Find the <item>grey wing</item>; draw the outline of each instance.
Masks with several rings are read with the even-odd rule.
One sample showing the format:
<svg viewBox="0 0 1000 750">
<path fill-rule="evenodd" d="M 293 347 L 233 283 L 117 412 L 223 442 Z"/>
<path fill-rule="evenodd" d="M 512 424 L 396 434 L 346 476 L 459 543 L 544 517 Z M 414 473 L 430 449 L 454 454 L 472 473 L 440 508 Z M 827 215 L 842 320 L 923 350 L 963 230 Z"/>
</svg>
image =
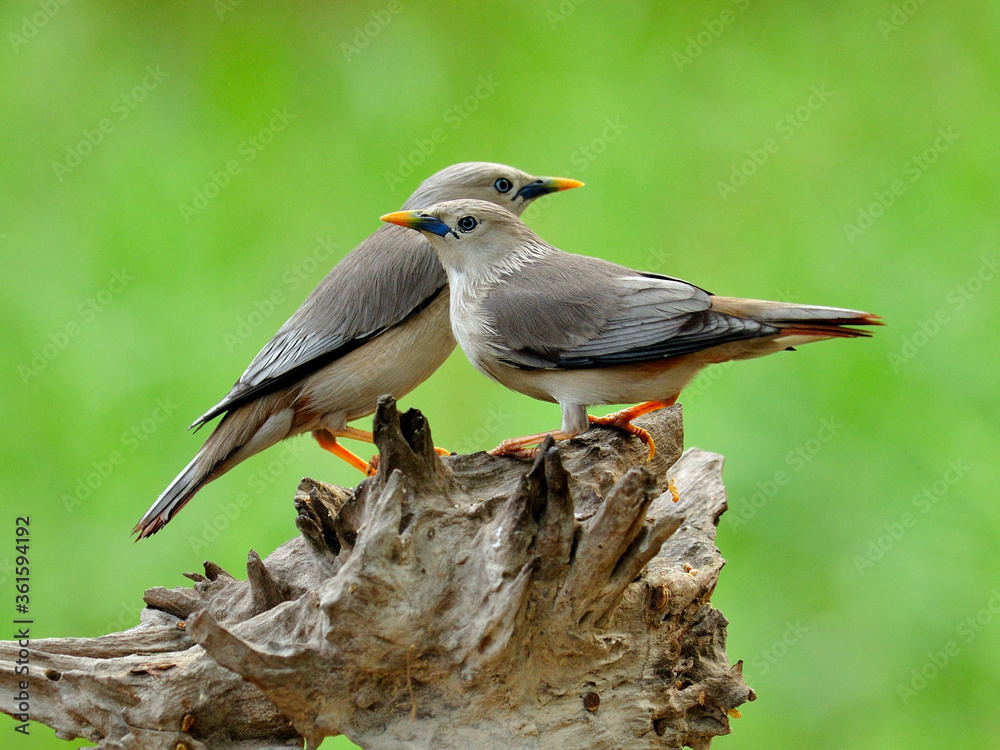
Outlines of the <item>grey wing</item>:
<svg viewBox="0 0 1000 750">
<path fill-rule="evenodd" d="M 579 257 L 582 261 L 596 261 L 577 264 L 568 263 L 566 259 L 578 257 L 559 252 L 533 263 L 527 268 L 501 281 L 482 301 L 482 311 L 486 318 L 487 327 L 493 334 L 491 343 L 498 358 L 508 364 L 529 369 L 555 367 L 563 352 L 578 347 L 598 335 L 615 300 L 609 286 L 600 283 L 600 270 L 606 270 L 603 262 L 595 259 Z"/>
<path fill-rule="evenodd" d="M 553 263 L 562 266 L 556 276 L 563 280 L 538 294 L 516 294 L 504 304 L 488 300 L 496 331 L 510 346 L 502 360 L 521 369 L 579 369 L 641 363 L 687 354 L 727 342 L 772 335 L 779 330 L 754 320 L 713 311 L 711 295 L 701 288 L 675 278 L 643 273 L 595 259 L 564 254 Z M 549 276 L 550 267 L 535 277 Z"/>
<path fill-rule="evenodd" d="M 259 396 L 290 384 L 345 355 L 426 308 L 446 288 L 447 278 L 429 243 L 417 232 L 392 225 L 384 225 L 347 255 L 320 283 L 291 317 L 257 355 L 226 396 L 191 426 L 196 427 Z"/>
</svg>

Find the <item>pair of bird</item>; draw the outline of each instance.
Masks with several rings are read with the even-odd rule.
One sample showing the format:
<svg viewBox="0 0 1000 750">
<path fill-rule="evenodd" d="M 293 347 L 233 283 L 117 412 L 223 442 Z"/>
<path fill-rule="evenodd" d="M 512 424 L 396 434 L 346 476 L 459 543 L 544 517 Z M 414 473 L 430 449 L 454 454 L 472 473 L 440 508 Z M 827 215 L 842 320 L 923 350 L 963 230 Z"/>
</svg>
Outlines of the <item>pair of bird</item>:
<svg viewBox="0 0 1000 750">
<path fill-rule="evenodd" d="M 439 368 L 458 342 L 476 369 L 512 389 L 561 406 L 562 423 L 554 438 L 571 438 L 595 423 L 619 426 L 653 445 L 647 433 L 630 422 L 641 414 L 673 404 L 684 387 L 706 364 L 756 357 L 820 339 L 871 335 L 850 325 L 880 325 L 878 317 L 861 311 L 715 296 L 681 279 L 635 270 L 595 258 L 565 253 L 543 241 L 516 217 L 537 197 L 583 185 L 566 178 L 537 178 L 509 166 L 474 161 L 445 168 L 423 182 L 399 211 L 381 217 L 386 223 L 339 262 L 253 360 L 228 394 L 191 426 L 197 427 L 225 415 L 198 453 L 164 491 L 135 527 L 140 539 L 156 533 L 205 485 L 247 458 L 289 437 L 310 431 L 321 446 L 365 472 L 368 464 L 338 443 L 338 437 L 372 442 L 372 434 L 347 424 L 374 412 L 380 394 L 405 395 Z M 520 454 L 544 439 L 546 433 L 503 441 L 494 454 Z M 644 402 L 604 418 L 587 417 L 588 405 Z"/>
</svg>

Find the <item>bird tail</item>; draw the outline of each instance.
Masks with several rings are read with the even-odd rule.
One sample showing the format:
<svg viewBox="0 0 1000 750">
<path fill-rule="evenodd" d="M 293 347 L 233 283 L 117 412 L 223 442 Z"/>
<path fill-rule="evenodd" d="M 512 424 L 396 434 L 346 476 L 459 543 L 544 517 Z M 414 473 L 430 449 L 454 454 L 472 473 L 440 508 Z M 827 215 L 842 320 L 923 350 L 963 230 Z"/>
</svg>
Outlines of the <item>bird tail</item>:
<svg viewBox="0 0 1000 750">
<path fill-rule="evenodd" d="M 281 391 L 264 397 L 227 414 L 217 426 L 194 458 L 175 478 L 148 510 L 133 530 L 140 539 L 153 535 L 167 524 L 204 485 L 225 473 L 247 458 L 288 437 L 295 411 L 286 405 L 287 395 Z"/>
<path fill-rule="evenodd" d="M 206 448 L 202 448 L 198 453 L 161 494 L 136 525 L 132 533 L 138 534 L 137 540 L 151 536 L 163 528 L 180 509 L 217 473 L 213 470 L 205 470 L 202 463 Z"/>
<path fill-rule="evenodd" d="M 713 308 L 719 311 L 740 317 L 753 319 L 781 330 L 782 336 L 800 336 L 822 338 L 841 338 L 869 337 L 873 334 L 869 331 L 851 327 L 862 325 L 884 325 L 879 316 L 861 311 L 840 308 L 722 297 L 714 297 Z"/>
</svg>

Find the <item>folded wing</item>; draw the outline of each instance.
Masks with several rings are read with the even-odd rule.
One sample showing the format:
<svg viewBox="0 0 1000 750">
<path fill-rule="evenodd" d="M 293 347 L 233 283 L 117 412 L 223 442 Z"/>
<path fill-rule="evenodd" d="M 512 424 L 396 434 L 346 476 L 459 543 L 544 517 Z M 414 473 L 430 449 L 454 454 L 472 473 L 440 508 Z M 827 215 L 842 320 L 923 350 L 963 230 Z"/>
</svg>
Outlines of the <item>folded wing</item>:
<svg viewBox="0 0 1000 750">
<path fill-rule="evenodd" d="M 271 391 L 284 387 L 342 357 L 426 308 L 445 289 L 447 278 L 429 244 L 420 234 L 386 224 L 358 246 L 336 266 L 253 360 L 227 395 L 191 426 L 200 426 L 217 416 Z"/>
<path fill-rule="evenodd" d="M 648 362 L 687 354 L 732 341 L 776 335 L 780 329 L 754 319 L 725 313 L 712 309 L 713 296 L 702 288 L 671 277 L 643 273 L 597 259 L 561 253 L 554 254 L 521 271 L 515 281 L 497 286 L 482 304 L 502 351 L 501 360 L 520 369 L 581 369 Z"/>
</svg>

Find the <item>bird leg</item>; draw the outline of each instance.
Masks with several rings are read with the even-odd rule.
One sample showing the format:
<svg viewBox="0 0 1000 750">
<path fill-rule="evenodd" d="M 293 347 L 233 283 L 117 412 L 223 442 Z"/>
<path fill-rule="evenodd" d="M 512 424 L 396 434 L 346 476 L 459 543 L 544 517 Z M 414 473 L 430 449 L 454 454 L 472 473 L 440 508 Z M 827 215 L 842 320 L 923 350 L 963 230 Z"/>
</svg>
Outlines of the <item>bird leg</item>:
<svg viewBox="0 0 1000 750">
<path fill-rule="evenodd" d="M 650 401 L 639 404 L 602 417 L 588 416 L 589 423 L 599 425 L 616 427 L 632 435 L 636 436 L 649 447 L 649 455 L 647 460 L 651 460 L 655 454 L 655 444 L 648 432 L 642 428 L 631 424 L 632 420 L 650 412 L 671 406 L 676 402 L 676 397 L 668 401 Z"/>
<path fill-rule="evenodd" d="M 368 464 L 359 457 L 338 443 L 336 436 L 357 437 L 348 431 L 366 434 L 371 442 L 371 434 L 352 428 L 346 428 L 342 431 L 338 430 L 335 434 L 327 430 L 317 430 L 312 433 L 318 444 L 324 449 L 332 453 L 363 473 L 368 473 Z"/>
<path fill-rule="evenodd" d="M 374 438 L 373 433 L 350 427 L 346 427 L 333 433 L 338 437 L 346 437 L 374 444 Z M 443 448 L 435 447 L 434 449 L 437 454 L 441 456 L 448 456 L 453 455 L 451 451 Z M 372 459 L 377 467 L 377 457 Z"/>
<path fill-rule="evenodd" d="M 521 457 L 532 457 L 537 454 L 537 449 L 527 450 L 529 446 L 537 445 L 550 435 L 557 441 L 571 438 L 577 435 L 559 430 L 550 432 L 541 433 L 515 438 L 506 439 L 488 453 L 494 456 L 501 456 L 505 455 Z"/>
<path fill-rule="evenodd" d="M 336 455 L 364 473 L 368 476 L 373 476 L 377 471 L 379 460 L 378 454 L 374 456 L 366 463 L 360 458 L 336 442 L 336 437 L 344 437 L 374 444 L 373 433 L 351 427 L 345 427 L 335 431 L 325 430 L 312 432 L 320 446 Z M 436 454 L 443 456 L 453 455 L 449 450 L 435 447 Z"/>
<path fill-rule="evenodd" d="M 591 424 L 616 427 L 640 438 L 649 448 L 649 460 L 655 455 L 655 444 L 647 431 L 632 424 L 631 421 L 650 412 L 671 406 L 675 403 L 676 397 L 667 401 L 648 401 L 603 417 L 587 416 Z M 557 441 L 576 437 L 578 433 L 560 430 L 552 432 L 542 433 L 504 440 L 495 448 L 488 452 L 492 456 L 508 455 L 520 457 L 532 457 L 537 454 L 537 450 L 528 450 L 529 446 L 539 445 L 549 434 Z"/>
<path fill-rule="evenodd" d="M 366 474 L 369 476 L 374 476 L 377 472 L 380 460 L 379 455 L 375 454 L 369 461 L 365 469 Z M 435 447 L 434 450 L 439 456 L 450 456 L 455 454 L 443 448 Z"/>
<path fill-rule="evenodd" d="M 367 443 L 374 444 L 374 437 L 372 432 L 365 431 L 354 427 L 346 426 L 330 433 L 337 437 L 343 437 L 352 439 Z"/>
</svg>

